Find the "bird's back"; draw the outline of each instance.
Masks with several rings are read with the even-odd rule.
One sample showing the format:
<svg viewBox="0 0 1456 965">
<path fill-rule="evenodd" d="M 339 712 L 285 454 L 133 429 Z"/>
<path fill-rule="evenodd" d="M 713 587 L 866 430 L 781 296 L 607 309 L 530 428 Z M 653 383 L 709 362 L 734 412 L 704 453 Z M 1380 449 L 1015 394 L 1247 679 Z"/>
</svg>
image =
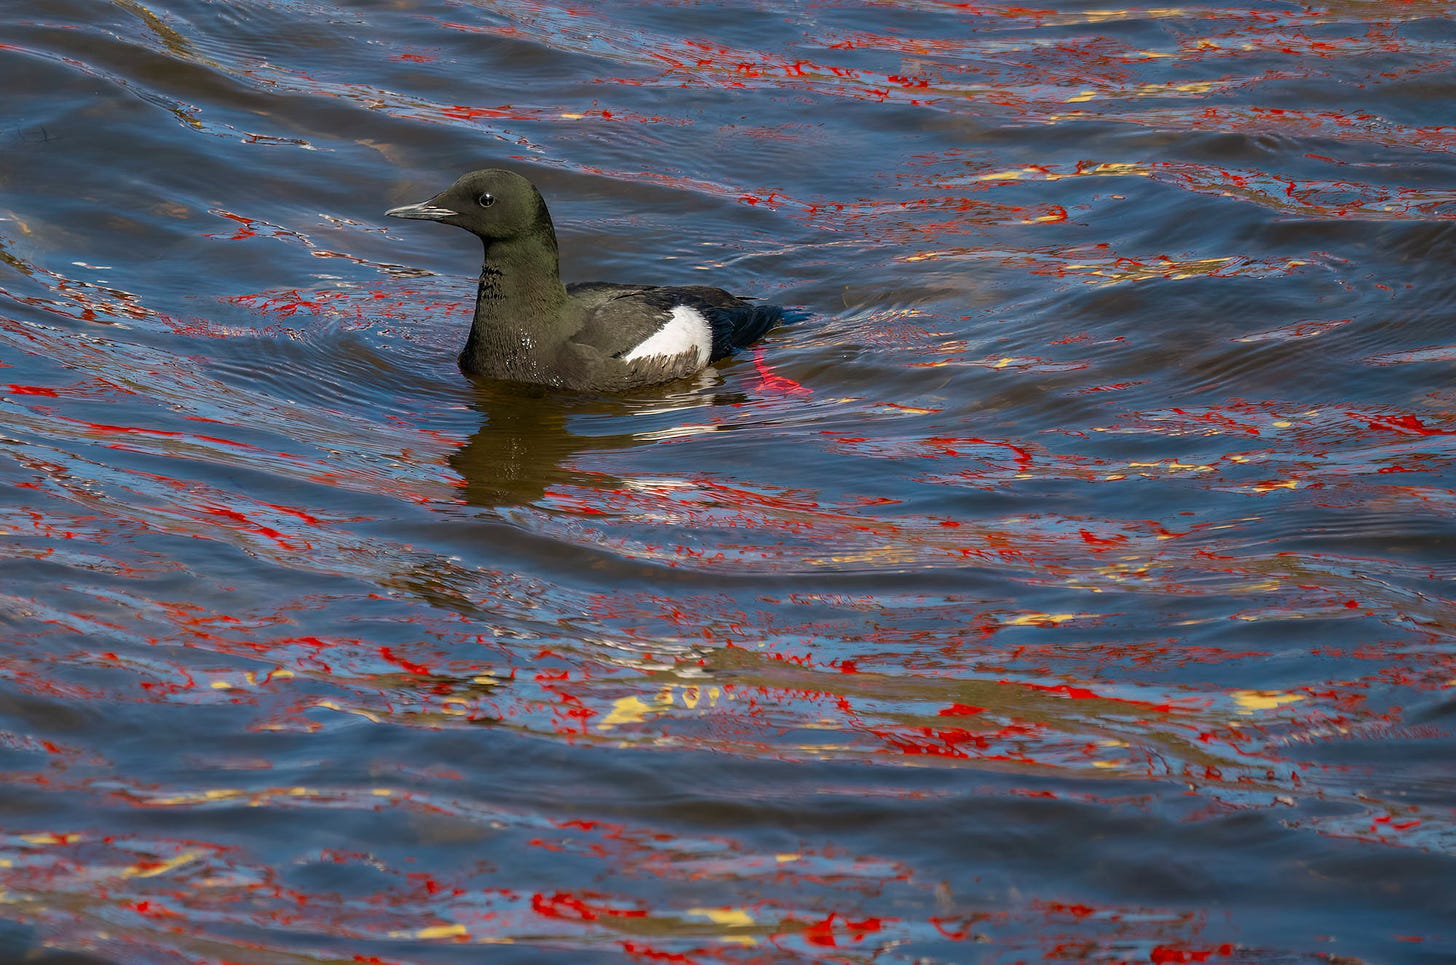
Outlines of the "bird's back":
<svg viewBox="0 0 1456 965">
<path fill-rule="evenodd" d="M 717 288 L 702 286 L 659 287 L 596 282 L 567 285 L 567 292 L 582 321 L 573 341 L 593 346 L 610 356 L 624 359 L 700 345 L 703 350 L 700 365 L 716 361 L 757 340 L 782 320 L 784 312 L 777 306 L 756 304 Z"/>
</svg>

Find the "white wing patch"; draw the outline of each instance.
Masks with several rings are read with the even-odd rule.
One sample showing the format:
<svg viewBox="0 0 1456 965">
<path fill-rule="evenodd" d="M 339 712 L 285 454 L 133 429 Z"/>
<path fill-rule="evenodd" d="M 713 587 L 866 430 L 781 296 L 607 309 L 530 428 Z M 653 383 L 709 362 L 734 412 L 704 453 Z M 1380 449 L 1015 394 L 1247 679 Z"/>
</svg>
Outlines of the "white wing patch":
<svg viewBox="0 0 1456 965">
<path fill-rule="evenodd" d="M 688 305 L 679 305 L 674 307 L 668 320 L 659 330 L 621 357 L 622 361 L 627 362 L 649 357 L 673 358 L 688 353 L 695 353 L 698 367 L 706 366 L 711 354 L 712 337 L 710 324 L 703 314 Z"/>
</svg>

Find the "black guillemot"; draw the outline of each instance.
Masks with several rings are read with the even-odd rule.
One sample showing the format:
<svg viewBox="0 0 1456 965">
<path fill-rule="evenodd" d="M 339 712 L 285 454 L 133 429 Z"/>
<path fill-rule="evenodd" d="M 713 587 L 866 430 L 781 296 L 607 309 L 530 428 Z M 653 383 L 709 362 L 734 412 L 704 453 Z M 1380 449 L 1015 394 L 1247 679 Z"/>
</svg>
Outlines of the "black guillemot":
<svg viewBox="0 0 1456 965">
<path fill-rule="evenodd" d="M 752 343 L 784 318 L 781 307 L 756 304 L 717 288 L 700 286 L 668 287 L 598 282 L 563 284 L 560 278 L 558 246 L 552 221 L 541 193 L 529 180 L 508 170 L 490 169 L 470 172 L 426 202 L 389 209 L 387 216 L 449 223 L 475 234 L 484 243 L 484 259 L 471 331 L 458 362 L 467 374 L 575 390 L 620 391 L 686 377 Z"/>
</svg>

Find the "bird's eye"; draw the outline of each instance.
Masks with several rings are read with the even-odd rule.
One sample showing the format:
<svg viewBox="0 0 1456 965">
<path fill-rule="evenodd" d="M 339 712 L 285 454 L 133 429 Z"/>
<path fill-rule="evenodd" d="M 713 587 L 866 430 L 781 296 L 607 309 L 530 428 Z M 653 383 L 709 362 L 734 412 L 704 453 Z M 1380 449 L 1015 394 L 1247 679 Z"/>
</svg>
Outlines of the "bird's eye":
<svg viewBox="0 0 1456 965">
<path fill-rule="evenodd" d="M 490 207 L 497 201 L 493 195 L 487 193 L 479 196 L 477 200 L 479 205 L 482 207 Z"/>
</svg>

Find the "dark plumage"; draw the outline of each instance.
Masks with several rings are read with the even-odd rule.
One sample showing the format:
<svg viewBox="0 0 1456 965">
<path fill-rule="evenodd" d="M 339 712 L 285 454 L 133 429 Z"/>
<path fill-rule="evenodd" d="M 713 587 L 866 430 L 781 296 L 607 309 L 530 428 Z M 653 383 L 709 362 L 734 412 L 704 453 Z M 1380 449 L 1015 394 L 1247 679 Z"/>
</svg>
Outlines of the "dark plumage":
<svg viewBox="0 0 1456 965">
<path fill-rule="evenodd" d="M 540 192 L 528 180 L 507 170 L 491 169 L 471 172 L 426 202 L 390 209 L 388 216 L 436 221 L 461 227 L 483 240 L 484 258 L 472 328 L 459 362 L 466 373 L 577 390 L 618 391 L 685 377 L 755 341 L 783 319 L 782 308 L 752 303 L 711 286 L 660 287 L 597 282 L 563 285 L 560 279 L 558 249 L 553 224 Z"/>
</svg>

